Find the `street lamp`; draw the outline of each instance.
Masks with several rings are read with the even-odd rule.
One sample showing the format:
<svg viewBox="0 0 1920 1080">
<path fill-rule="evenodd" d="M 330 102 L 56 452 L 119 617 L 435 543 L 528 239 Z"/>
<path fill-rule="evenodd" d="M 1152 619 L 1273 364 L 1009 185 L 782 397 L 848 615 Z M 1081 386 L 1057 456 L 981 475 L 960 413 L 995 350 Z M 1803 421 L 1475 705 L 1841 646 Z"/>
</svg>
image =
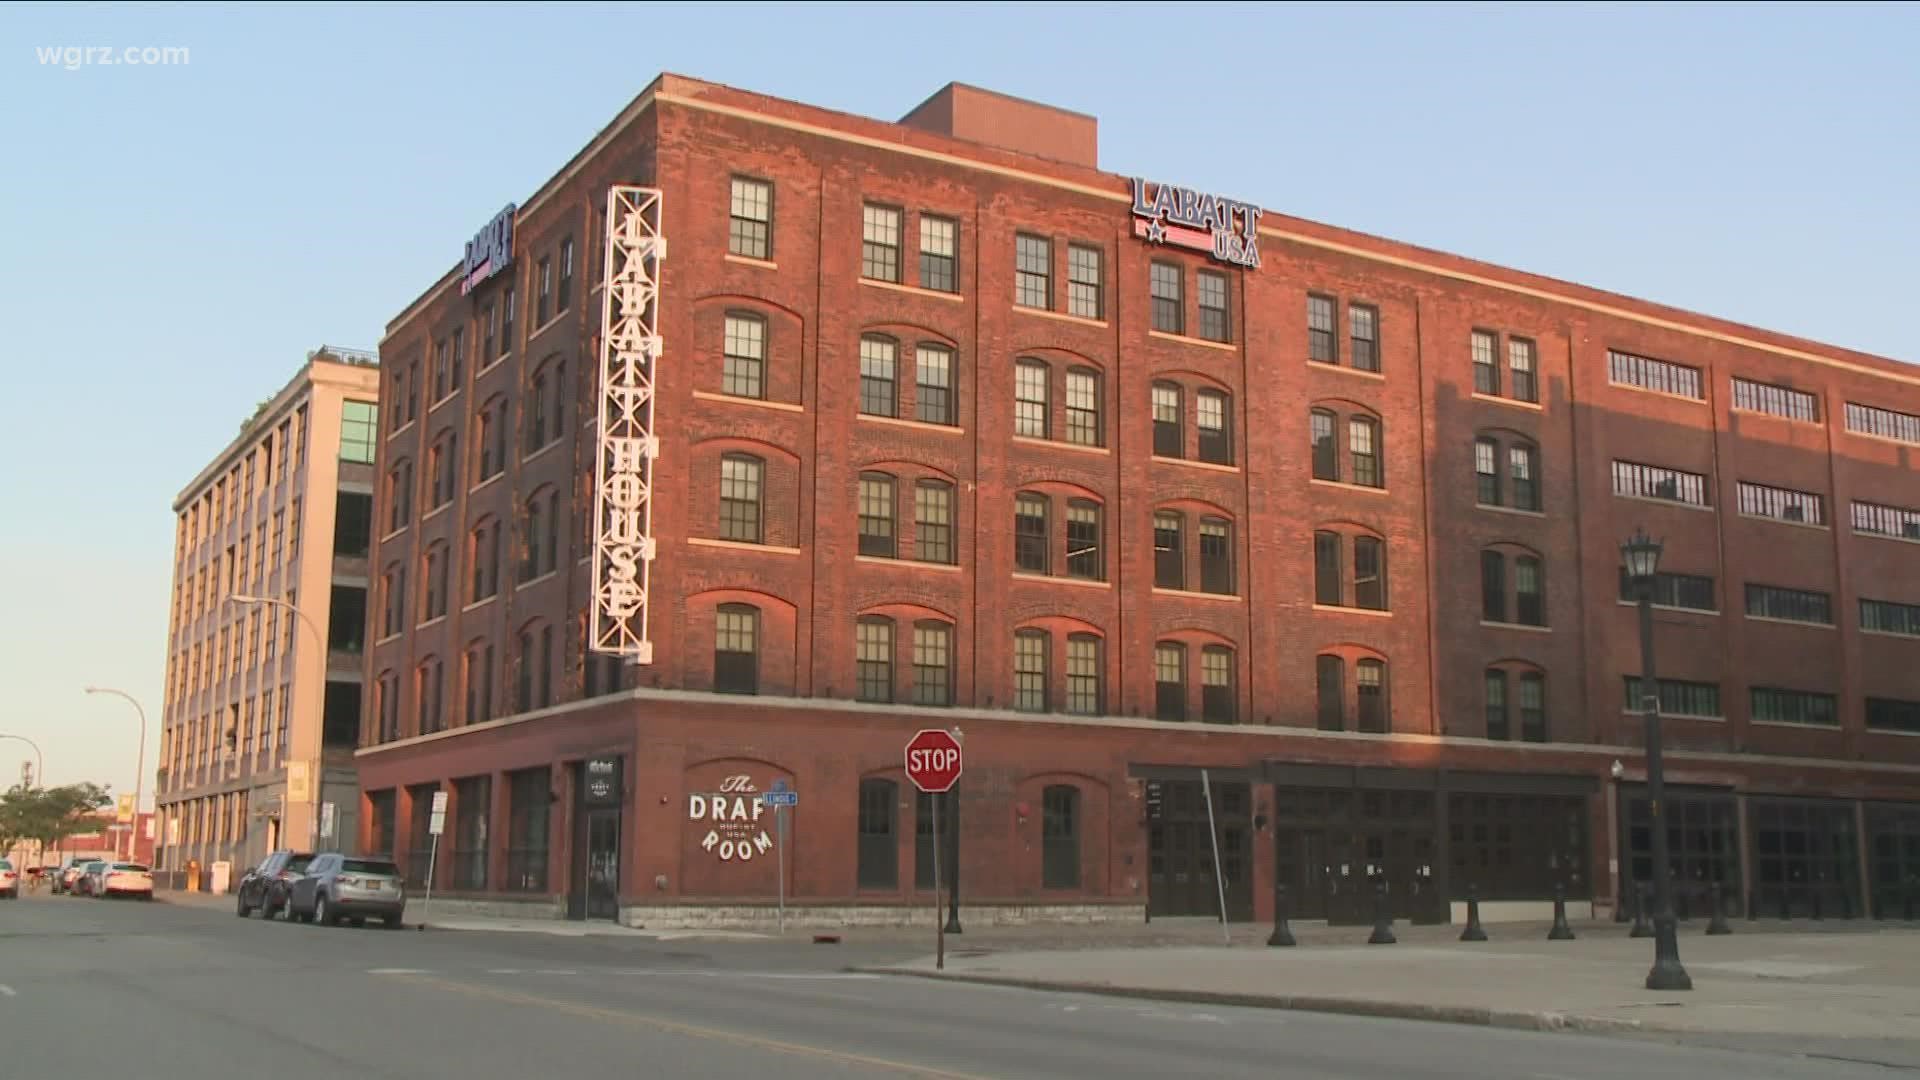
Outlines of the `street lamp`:
<svg viewBox="0 0 1920 1080">
<path fill-rule="evenodd" d="M 227 595 L 226 601 L 245 606 L 269 606 L 283 608 L 295 615 L 311 634 L 320 669 L 320 681 L 322 689 L 322 704 L 320 722 L 324 724 L 324 705 L 326 678 L 327 651 L 317 626 L 304 611 L 291 602 L 272 597 L 236 593 Z M 321 808 L 321 775 L 324 771 L 324 753 L 309 780 L 312 799 L 310 822 L 310 847 L 318 848 Z"/>
<path fill-rule="evenodd" d="M 27 737 L 9 734 L 0 734 L 0 739 L 11 739 L 27 743 L 35 752 L 38 764 L 37 763 L 35 776 L 40 786 L 44 788 L 46 784 L 43 753 L 37 743 Z"/>
<path fill-rule="evenodd" d="M 128 859 L 133 860 L 137 854 L 137 846 L 140 806 L 143 793 L 144 754 L 147 737 L 146 719 L 143 708 L 132 695 L 116 688 L 88 686 L 84 688 L 87 694 L 106 694 L 119 697 L 133 705 L 139 717 L 140 727 L 140 739 L 137 760 L 136 779 L 131 821 L 129 831 Z"/>
<path fill-rule="evenodd" d="M 1668 991 L 1692 990 L 1692 980 L 1680 962 L 1673 904 L 1664 801 L 1664 780 L 1659 692 L 1655 669 L 1652 605 L 1654 585 L 1663 545 L 1640 529 L 1620 546 L 1626 572 L 1637 593 L 1641 652 L 1640 701 L 1645 723 L 1645 748 L 1655 894 L 1654 898 L 1655 962 L 1644 983 L 1649 990 Z"/>
</svg>

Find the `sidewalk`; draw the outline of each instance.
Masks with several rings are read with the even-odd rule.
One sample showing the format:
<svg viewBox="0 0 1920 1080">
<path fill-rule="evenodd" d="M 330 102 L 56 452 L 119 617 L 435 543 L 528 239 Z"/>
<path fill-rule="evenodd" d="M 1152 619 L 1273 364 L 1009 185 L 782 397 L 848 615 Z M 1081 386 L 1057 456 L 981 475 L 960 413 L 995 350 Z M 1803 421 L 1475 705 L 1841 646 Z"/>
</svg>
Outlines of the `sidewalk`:
<svg viewBox="0 0 1920 1080">
<path fill-rule="evenodd" d="M 406 910 L 406 921 L 409 926 L 417 925 L 423 918 L 430 930 L 502 933 L 529 933 L 560 937 L 616 936 L 651 940 L 712 939 L 749 939 L 770 938 L 776 935 L 751 932 L 714 930 L 664 931 L 637 930 L 609 922 L 596 922 L 468 916 L 441 918 L 434 916 L 431 906 L 409 901 Z M 232 909 L 236 902 L 235 895 L 160 889 L 155 895 L 157 901 L 185 907 Z"/>
<path fill-rule="evenodd" d="M 1774 932 L 1756 932 L 1740 922 L 1731 936 L 1705 937 L 1700 923 L 1682 930 L 1681 957 L 1695 984 L 1692 992 L 1656 993 L 1642 988 L 1652 957 L 1652 940 L 1627 938 L 1627 927 L 1609 923 L 1576 924 L 1579 940 L 1550 943 L 1541 924 L 1492 925 L 1489 943 L 1459 943 L 1457 927 L 1395 927 L 1401 943 L 1370 947 L 1349 927 L 1330 939 L 1324 927 L 1296 928 L 1297 948 L 1203 946 L 1000 951 L 951 940 L 945 974 L 935 972 L 931 955 L 907 964 L 867 970 L 1055 990 L 1455 1022 L 1543 1030 L 1733 1037 L 1739 1045 L 1821 1046 L 1842 1055 L 1908 1067 L 1920 1066 L 1920 931 L 1892 923 L 1775 924 Z M 1236 937 L 1251 947 L 1253 927 L 1239 926 Z"/>
</svg>

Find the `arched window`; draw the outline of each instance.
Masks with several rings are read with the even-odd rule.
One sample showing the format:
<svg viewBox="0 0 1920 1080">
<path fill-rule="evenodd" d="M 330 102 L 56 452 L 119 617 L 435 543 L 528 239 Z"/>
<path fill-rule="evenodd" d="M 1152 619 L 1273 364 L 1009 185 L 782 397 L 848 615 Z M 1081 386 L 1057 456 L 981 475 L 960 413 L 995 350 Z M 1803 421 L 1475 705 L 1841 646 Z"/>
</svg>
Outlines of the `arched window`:
<svg viewBox="0 0 1920 1080">
<path fill-rule="evenodd" d="M 1314 540 L 1315 578 L 1315 603 L 1324 606 L 1341 606 L 1375 610 L 1389 610 L 1386 543 L 1376 536 L 1359 532 L 1349 536 L 1332 529 L 1316 530 Z M 1351 579 L 1347 579 L 1342 556 L 1343 547 L 1349 543 L 1352 547 Z"/>
<path fill-rule="evenodd" d="M 519 632 L 517 643 L 517 659 L 515 685 L 516 712 L 524 712 L 552 705 L 552 679 L 554 664 L 554 631 L 550 624 L 530 623 Z"/>
<path fill-rule="evenodd" d="M 1050 536 L 1049 521 L 1051 500 L 1045 495 L 1029 492 L 1021 492 L 1016 496 L 1014 522 L 1015 556 L 1016 569 L 1027 573 L 1046 574 L 1050 573 Z"/>
<path fill-rule="evenodd" d="M 1071 889 L 1079 887 L 1081 878 L 1080 831 L 1080 793 L 1077 787 L 1070 785 L 1050 785 L 1043 790 L 1042 804 L 1043 870 L 1043 887 L 1051 889 Z"/>
<path fill-rule="evenodd" d="M 1504 741 L 1510 738 L 1511 729 L 1508 692 L 1509 683 L 1507 672 L 1497 668 L 1490 668 L 1485 671 L 1484 686 L 1484 700 L 1486 739 Z"/>
<path fill-rule="evenodd" d="M 1345 662 L 1340 656 L 1324 654 L 1316 657 L 1316 696 L 1318 729 L 1329 731 L 1340 731 L 1346 728 L 1345 688 Z"/>
<path fill-rule="evenodd" d="M 954 489 L 952 484 L 935 480 L 921 480 L 916 483 L 914 491 L 915 513 L 915 558 L 919 561 L 952 565 L 956 560 L 954 537 Z"/>
<path fill-rule="evenodd" d="M 761 458 L 739 453 L 728 453 L 721 457 L 720 482 L 719 530 L 721 539 L 755 544 L 763 542 L 763 483 L 764 463 Z"/>
<path fill-rule="evenodd" d="M 525 452 L 530 454 L 558 440 L 563 434 L 566 396 L 564 359 L 556 358 L 550 360 L 535 372 L 530 381 L 524 409 L 524 419 L 526 435 Z"/>
<path fill-rule="evenodd" d="M 857 886 L 862 889 L 894 889 L 898 887 L 898 842 L 897 838 L 898 786 L 893 780 L 875 778 L 860 781 L 858 796 L 859 807 L 857 829 Z"/>
<path fill-rule="evenodd" d="M 548 488 L 534 494 L 524 506 L 519 582 L 523 584 L 555 571 L 558 563 L 559 518 L 558 491 L 553 488 Z"/>
<path fill-rule="evenodd" d="M 1187 651 L 1185 646 L 1177 642 L 1161 642 L 1155 645 L 1154 662 L 1156 693 L 1156 719 L 1169 721 L 1185 721 L 1187 717 Z"/>
<path fill-rule="evenodd" d="M 497 396 L 484 405 L 477 414 L 477 436 L 473 443 L 475 455 L 475 473 L 473 481 L 476 485 L 504 472 L 508 442 L 507 437 L 508 425 L 505 396 Z"/>
<path fill-rule="evenodd" d="M 1535 444 L 1517 435 L 1505 434 L 1482 434 L 1475 439 L 1476 502 L 1483 506 L 1503 507 L 1538 512 L 1543 504 L 1539 479 L 1539 450 Z"/>
<path fill-rule="evenodd" d="M 1235 592 L 1232 535 L 1232 525 L 1226 519 L 1215 517 L 1201 517 L 1199 525 L 1199 549 L 1200 591 L 1214 594 L 1231 595 Z"/>
<path fill-rule="evenodd" d="M 1044 439 L 1050 436 L 1050 370 L 1047 364 L 1036 359 L 1022 358 L 1016 363 L 1014 430 L 1016 436 Z"/>
<path fill-rule="evenodd" d="M 1237 722 L 1233 650 L 1222 646 L 1207 646 L 1202 649 L 1202 720 L 1209 723 L 1230 724 Z"/>
<path fill-rule="evenodd" d="M 913 644 L 915 705 L 947 706 L 952 704 L 952 625 L 935 619 L 915 622 Z"/>
<path fill-rule="evenodd" d="M 1524 550 L 1508 551 L 1489 547 L 1481 552 L 1482 619 L 1489 622 L 1545 627 L 1547 622 L 1544 569 L 1541 557 Z"/>
<path fill-rule="evenodd" d="M 898 388 L 897 370 L 898 343 L 894 338 L 869 333 L 860 339 L 860 396 L 859 411 L 864 414 L 891 417 L 897 416 Z"/>
<path fill-rule="evenodd" d="M 390 534 L 405 528 L 412 520 L 411 507 L 414 483 L 413 467 L 410 459 L 397 462 L 389 471 L 386 480 L 386 491 L 389 514 L 386 531 Z"/>
<path fill-rule="evenodd" d="M 1070 634 L 1067 641 L 1066 713 L 1080 715 L 1102 715 L 1104 710 L 1103 677 L 1101 639 L 1092 634 Z"/>
<path fill-rule="evenodd" d="M 1046 712 L 1048 708 L 1048 675 L 1050 644 L 1050 636 L 1046 631 L 1034 629 L 1019 630 L 1014 636 L 1014 691 L 1013 706 L 1015 710 L 1027 712 Z"/>
<path fill-rule="evenodd" d="M 1514 711 L 1518 713 L 1517 735 L 1521 741 L 1544 742 L 1548 740 L 1544 674 L 1532 669 L 1508 670 L 1518 665 L 1488 667 L 1485 672 L 1486 738 L 1503 741 L 1515 738 Z"/>
<path fill-rule="evenodd" d="M 1358 731 L 1385 734 L 1390 728 L 1389 690 L 1386 664 L 1378 659 L 1360 659 L 1355 665 L 1357 720 Z"/>
<path fill-rule="evenodd" d="M 1548 730 L 1545 693 L 1545 677 L 1537 672 L 1523 672 L 1518 681 L 1521 740 L 1533 742 L 1548 742 Z"/>
<path fill-rule="evenodd" d="M 469 586 L 468 603 L 475 603 L 497 595 L 499 579 L 500 541 L 500 523 L 498 518 L 488 518 L 483 520 L 470 532 L 468 550 Z"/>
<path fill-rule="evenodd" d="M 892 702 L 894 695 L 893 661 L 894 653 L 894 620 L 881 616 L 863 616 L 856 623 L 856 699 L 865 702 Z"/>
<path fill-rule="evenodd" d="M 724 394 L 750 398 L 763 398 L 765 394 L 765 373 L 767 321 L 759 315 L 742 311 L 727 311 L 724 317 L 724 339 L 721 389 Z"/>
<path fill-rule="evenodd" d="M 915 400 L 916 418 L 922 422 L 944 425 L 957 424 L 956 398 L 954 392 L 955 355 L 953 350 L 943 345 L 922 342 L 916 349 L 916 373 Z"/>
<path fill-rule="evenodd" d="M 1315 408 L 1310 413 L 1311 448 L 1312 452 L 1312 477 L 1316 479 L 1336 482 L 1340 480 L 1339 458 L 1336 439 L 1338 416 L 1331 409 Z"/>
<path fill-rule="evenodd" d="M 1102 544 L 1102 513 L 1100 504 L 1087 499 L 1073 499 L 1068 501 L 1066 531 L 1067 571 L 1069 576 L 1097 581 L 1104 580 L 1104 554 Z"/>
<path fill-rule="evenodd" d="M 446 616 L 448 605 L 449 567 L 450 562 L 448 546 L 445 542 L 437 542 L 430 546 L 424 558 L 422 623 Z"/>
<path fill-rule="evenodd" d="M 1151 397 L 1153 428 L 1153 455 L 1172 459 L 1184 457 L 1183 392 L 1179 384 L 1166 381 L 1157 381 L 1152 384 Z"/>
<path fill-rule="evenodd" d="M 1184 516 L 1176 511 L 1159 511 L 1154 514 L 1153 525 L 1154 532 L 1155 588 L 1185 589 Z"/>
<path fill-rule="evenodd" d="M 1101 375 L 1091 368 L 1071 368 L 1066 374 L 1065 399 L 1066 437 L 1069 442 L 1087 446 L 1099 447 L 1104 445 L 1102 414 Z"/>
<path fill-rule="evenodd" d="M 1196 395 L 1196 425 L 1198 433 L 1198 458 L 1204 462 L 1226 465 L 1233 464 L 1231 399 L 1226 393 L 1215 390 L 1201 390 Z"/>
<path fill-rule="evenodd" d="M 429 451 L 429 473 L 430 481 L 429 510 L 436 509 L 451 502 L 456 491 L 458 472 L 457 439 L 454 432 L 447 430 L 440 434 Z"/>
<path fill-rule="evenodd" d="M 1381 426 L 1379 421 L 1370 417 L 1354 416 L 1348 422 L 1351 471 L 1351 483 L 1362 487 L 1385 488 L 1380 437 Z"/>
<path fill-rule="evenodd" d="M 889 558 L 896 557 L 895 497 L 895 478 L 883 472 L 862 472 L 858 481 L 858 550 L 861 555 Z"/>
<path fill-rule="evenodd" d="M 758 681 L 759 610 L 751 605 L 737 604 L 723 604 L 716 608 L 713 688 L 716 693 L 756 694 Z"/>
<path fill-rule="evenodd" d="M 492 680 L 493 676 L 493 646 L 491 640 L 479 639 L 470 643 L 464 655 L 463 685 L 465 697 L 463 724 L 485 723 L 493 718 Z"/>
<path fill-rule="evenodd" d="M 422 660 L 416 670 L 416 699 L 418 707 L 418 733 L 425 734 L 441 730 L 444 725 L 442 709 L 442 693 L 443 687 L 442 666 L 438 658 L 430 656 Z"/>
</svg>

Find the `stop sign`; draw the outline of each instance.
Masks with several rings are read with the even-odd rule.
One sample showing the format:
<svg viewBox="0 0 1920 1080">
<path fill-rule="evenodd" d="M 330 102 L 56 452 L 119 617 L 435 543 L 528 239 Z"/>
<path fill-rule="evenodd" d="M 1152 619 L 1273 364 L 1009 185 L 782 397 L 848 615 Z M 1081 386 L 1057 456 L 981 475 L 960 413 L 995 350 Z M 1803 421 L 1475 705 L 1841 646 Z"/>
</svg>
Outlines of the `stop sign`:
<svg viewBox="0 0 1920 1080">
<path fill-rule="evenodd" d="M 921 792 L 940 793 L 948 791 L 956 782 L 962 771 L 962 756 L 960 744 L 951 732 L 940 729 L 923 729 L 915 734 L 905 746 L 905 771 Z"/>
</svg>

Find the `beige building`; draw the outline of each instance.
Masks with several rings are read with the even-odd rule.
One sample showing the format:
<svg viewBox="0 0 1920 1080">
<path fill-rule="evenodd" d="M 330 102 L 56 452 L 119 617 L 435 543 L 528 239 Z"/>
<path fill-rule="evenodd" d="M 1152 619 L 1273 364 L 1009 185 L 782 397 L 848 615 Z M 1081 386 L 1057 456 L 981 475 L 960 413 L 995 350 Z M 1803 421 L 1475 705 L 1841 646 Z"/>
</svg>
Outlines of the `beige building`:
<svg viewBox="0 0 1920 1080">
<path fill-rule="evenodd" d="M 322 346 L 285 387 L 261 405 L 237 436 L 175 499 L 176 543 L 162 740 L 156 787 L 160 827 L 157 867 L 177 885 L 190 863 L 198 863 L 208 888 L 215 863 L 228 862 L 231 881 L 276 847 L 333 851 L 357 837 L 358 790 L 352 755 L 359 731 L 379 374 L 374 353 Z"/>
</svg>

